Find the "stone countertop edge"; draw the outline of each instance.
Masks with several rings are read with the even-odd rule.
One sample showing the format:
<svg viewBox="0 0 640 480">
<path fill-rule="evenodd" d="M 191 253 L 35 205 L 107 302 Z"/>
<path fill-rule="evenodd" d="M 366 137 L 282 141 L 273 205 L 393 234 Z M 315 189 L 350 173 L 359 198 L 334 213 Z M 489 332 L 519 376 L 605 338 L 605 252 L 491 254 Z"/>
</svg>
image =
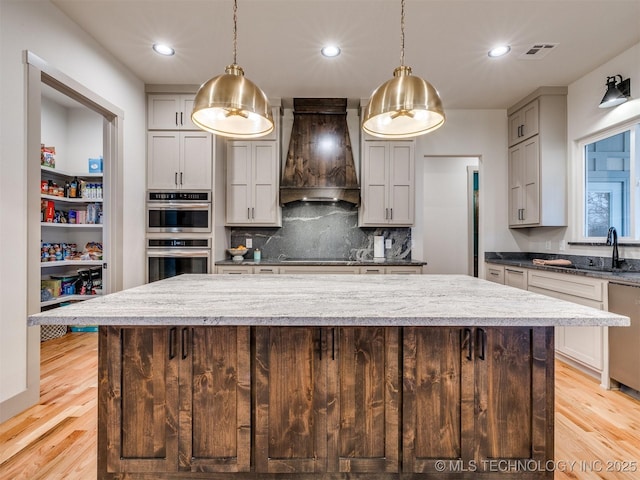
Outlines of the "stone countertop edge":
<svg viewBox="0 0 640 480">
<path fill-rule="evenodd" d="M 487 263 L 531 269 L 547 271 L 572 275 L 584 276 L 588 277 L 634 285 L 640 285 L 640 272 L 629 272 L 621 271 L 615 272 L 581 269 L 579 267 L 571 268 L 548 265 L 538 265 L 534 264 L 529 260 L 522 260 L 500 259 L 493 258 L 484 260 Z"/>
<path fill-rule="evenodd" d="M 366 260 L 297 260 L 291 261 L 272 259 L 263 259 L 256 261 L 250 259 L 246 259 L 241 262 L 237 262 L 230 259 L 214 261 L 215 266 L 239 265 L 254 266 L 423 266 L 427 265 L 427 261 L 394 259 L 385 259 L 384 261 Z"/>
<path fill-rule="evenodd" d="M 392 326 L 627 326 L 630 322 L 628 317 L 463 275 L 278 275 L 226 275 L 190 274 L 177 276 L 28 316 L 28 325 L 200 326 Z"/>
</svg>

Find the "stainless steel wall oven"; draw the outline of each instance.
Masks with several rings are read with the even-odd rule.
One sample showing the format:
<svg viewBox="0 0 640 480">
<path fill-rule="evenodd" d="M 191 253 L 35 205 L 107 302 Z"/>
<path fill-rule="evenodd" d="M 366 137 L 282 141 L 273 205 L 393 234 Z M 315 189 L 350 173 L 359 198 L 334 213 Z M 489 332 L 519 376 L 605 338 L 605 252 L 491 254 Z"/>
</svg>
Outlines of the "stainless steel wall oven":
<svg viewBox="0 0 640 480">
<path fill-rule="evenodd" d="M 148 233 L 211 233 L 211 192 L 192 192 L 170 191 L 168 192 L 148 192 L 147 201 L 147 224 L 146 229 Z"/>
<path fill-rule="evenodd" d="M 210 238 L 147 238 L 147 281 L 152 282 L 182 274 L 195 273 L 200 273 L 204 274 L 211 273 L 211 244 Z"/>
</svg>

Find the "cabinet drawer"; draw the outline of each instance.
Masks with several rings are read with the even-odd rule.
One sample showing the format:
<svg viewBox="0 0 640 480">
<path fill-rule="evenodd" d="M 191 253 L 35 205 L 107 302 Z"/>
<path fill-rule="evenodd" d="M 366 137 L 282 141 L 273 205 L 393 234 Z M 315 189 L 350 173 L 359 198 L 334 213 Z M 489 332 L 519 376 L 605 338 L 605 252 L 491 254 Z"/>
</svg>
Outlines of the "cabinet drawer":
<svg viewBox="0 0 640 480">
<path fill-rule="evenodd" d="M 504 266 L 502 265 L 486 264 L 486 270 L 485 279 L 500 284 L 504 284 Z"/>
<path fill-rule="evenodd" d="M 528 277 L 529 290 L 536 291 L 536 288 L 558 293 L 579 297 L 597 302 L 604 302 L 604 294 L 606 282 L 596 279 L 581 276 L 533 270 L 529 270 Z M 577 303 L 582 303 L 576 300 L 571 300 Z M 550 294 L 548 296 L 555 296 Z"/>
</svg>

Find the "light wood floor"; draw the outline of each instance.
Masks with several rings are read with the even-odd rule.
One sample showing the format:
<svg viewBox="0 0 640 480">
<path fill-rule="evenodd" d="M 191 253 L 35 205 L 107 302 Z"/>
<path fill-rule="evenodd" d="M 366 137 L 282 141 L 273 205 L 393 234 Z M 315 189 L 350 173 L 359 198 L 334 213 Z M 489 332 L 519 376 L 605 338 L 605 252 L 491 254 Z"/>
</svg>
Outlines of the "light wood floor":
<svg viewBox="0 0 640 480">
<path fill-rule="evenodd" d="M 93 333 L 74 333 L 42 343 L 41 365 L 41 400 L 39 404 L 0 425 L 0 479 L 31 480 L 47 479 L 90 480 L 96 478 L 97 352 L 97 335 Z M 560 362 L 556 362 L 556 419 L 555 480 L 580 479 L 634 480 L 640 478 L 640 402 L 620 392 L 603 390 L 593 379 Z M 632 469 L 635 464 L 635 471 L 619 472 L 624 467 Z"/>
</svg>

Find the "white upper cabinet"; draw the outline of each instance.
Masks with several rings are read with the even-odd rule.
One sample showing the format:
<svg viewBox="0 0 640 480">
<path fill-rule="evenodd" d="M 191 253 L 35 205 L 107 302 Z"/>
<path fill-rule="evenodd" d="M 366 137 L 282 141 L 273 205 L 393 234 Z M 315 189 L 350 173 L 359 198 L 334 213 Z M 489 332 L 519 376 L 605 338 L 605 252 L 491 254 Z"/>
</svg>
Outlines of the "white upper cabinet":
<svg viewBox="0 0 640 480">
<path fill-rule="evenodd" d="M 509 173 L 509 224 L 510 228 L 549 226 L 567 226 L 567 124 L 566 87 L 541 87 L 520 102 L 508 109 L 509 141 L 508 163 Z"/>
<path fill-rule="evenodd" d="M 365 140 L 363 144 L 363 151 L 361 169 L 361 190 L 362 204 L 359 210 L 359 226 L 410 226 L 414 224 L 415 182 L 415 140 L 397 141 L 387 141 Z"/>
<path fill-rule="evenodd" d="M 226 225 L 277 226 L 281 226 L 281 210 L 278 203 L 279 189 L 279 165 L 278 142 L 270 141 L 227 141 L 226 209 Z"/>
<path fill-rule="evenodd" d="M 212 168 L 213 160 L 212 135 L 203 131 L 191 132 L 169 131 L 150 131 L 148 135 L 148 143 L 147 188 L 151 190 L 174 190 L 178 189 L 191 190 L 212 190 Z"/>
<path fill-rule="evenodd" d="M 510 147 L 527 139 L 539 133 L 539 126 L 538 122 L 539 118 L 538 109 L 538 100 L 534 100 L 509 116 L 509 145 Z"/>
<path fill-rule="evenodd" d="M 147 98 L 147 112 L 148 130 L 202 130 L 191 121 L 191 114 L 193 107 L 195 96 L 194 94 L 150 94 Z"/>
</svg>

